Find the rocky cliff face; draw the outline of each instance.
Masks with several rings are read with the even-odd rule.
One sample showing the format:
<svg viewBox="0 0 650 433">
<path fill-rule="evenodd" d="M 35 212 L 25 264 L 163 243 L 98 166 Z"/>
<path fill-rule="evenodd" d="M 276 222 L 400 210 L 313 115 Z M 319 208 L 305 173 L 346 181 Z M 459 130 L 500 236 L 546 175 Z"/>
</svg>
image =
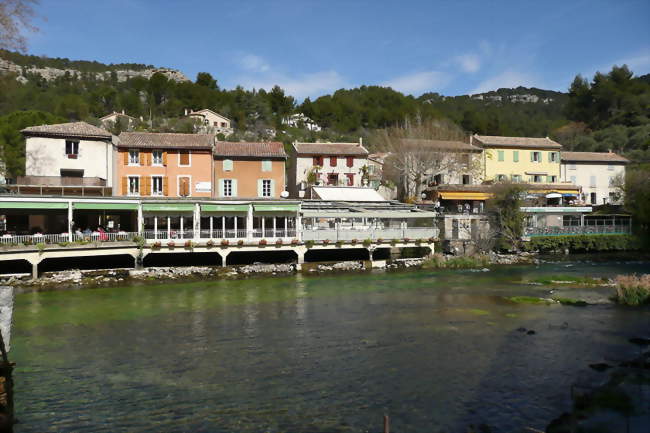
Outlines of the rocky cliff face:
<svg viewBox="0 0 650 433">
<path fill-rule="evenodd" d="M 0 74 L 6 74 L 11 73 L 17 75 L 17 80 L 24 82 L 27 80 L 25 75 L 30 74 L 38 74 L 43 77 L 46 81 L 51 81 L 66 74 L 66 72 L 70 75 L 81 75 L 80 71 L 73 69 L 60 69 L 48 67 L 41 68 L 35 67 L 22 67 L 10 61 L 0 58 Z M 152 68 L 141 70 L 120 70 L 114 71 L 117 76 L 119 83 L 138 76 L 148 79 L 155 73 L 161 73 L 171 80 L 182 82 L 190 81 L 183 73 L 177 70 L 166 68 Z M 107 80 L 111 78 L 111 70 L 104 72 L 89 72 L 85 74 L 94 75 L 97 80 Z"/>
</svg>

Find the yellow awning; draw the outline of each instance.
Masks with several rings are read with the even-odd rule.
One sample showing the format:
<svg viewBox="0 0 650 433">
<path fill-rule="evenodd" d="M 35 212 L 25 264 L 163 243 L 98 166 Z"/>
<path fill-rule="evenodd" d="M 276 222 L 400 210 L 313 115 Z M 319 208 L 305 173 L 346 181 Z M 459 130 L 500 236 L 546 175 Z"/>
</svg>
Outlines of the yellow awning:
<svg viewBox="0 0 650 433">
<path fill-rule="evenodd" d="M 573 193 L 578 194 L 580 190 L 578 187 L 564 187 L 560 188 L 549 189 L 531 190 L 527 191 L 532 194 L 546 194 L 555 192 L 560 193 Z"/>
<path fill-rule="evenodd" d="M 439 192 L 440 199 L 451 200 L 487 200 L 493 197 L 493 194 L 489 193 L 479 192 L 463 192 L 456 191 L 452 192 Z"/>
</svg>

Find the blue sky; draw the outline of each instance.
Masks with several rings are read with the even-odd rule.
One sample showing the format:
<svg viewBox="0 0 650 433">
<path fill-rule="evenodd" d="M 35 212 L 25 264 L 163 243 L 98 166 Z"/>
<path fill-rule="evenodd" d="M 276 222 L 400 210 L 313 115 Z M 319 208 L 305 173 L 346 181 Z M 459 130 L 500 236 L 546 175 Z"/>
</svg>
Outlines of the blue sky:
<svg viewBox="0 0 650 433">
<path fill-rule="evenodd" d="M 316 1 L 216 1 L 192 2 L 181 0 L 41 0 L 36 23 L 41 31 L 29 36 L 29 54 L 99 61 L 107 63 L 134 62 L 179 69 L 193 80 L 200 71 L 210 72 L 223 87 L 269 88 L 277 83 L 299 99 L 361 85 L 388 85 L 405 93 L 417 95 L 429 91 L 450 95 L 482 92 L 502 87 L 531 86 L 564 91 L 577 73 L 591 77 L 596 70 L 607 71 L 612 65 L 627 63 L 638 76 L 650 72 L 650 0 L 596 0 L 428 1 L 338 0 Z"/>
</svg>

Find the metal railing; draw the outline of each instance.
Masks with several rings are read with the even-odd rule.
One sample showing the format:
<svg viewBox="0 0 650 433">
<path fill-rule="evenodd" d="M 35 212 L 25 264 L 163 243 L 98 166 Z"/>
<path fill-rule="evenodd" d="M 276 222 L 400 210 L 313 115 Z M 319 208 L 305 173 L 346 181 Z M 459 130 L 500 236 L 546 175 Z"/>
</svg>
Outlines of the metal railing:
<svg viewBox="0 0 650 433">
<path fill-rule="evenodd" d="M 595 234 L 631 234 L 631 226 L 627 225 L 609 225 L 605 226 L 575 226 L 553 227 L 527 227 L 524 233 L 528 236 L 547 236 L 570 235 Z"/>
</svg>

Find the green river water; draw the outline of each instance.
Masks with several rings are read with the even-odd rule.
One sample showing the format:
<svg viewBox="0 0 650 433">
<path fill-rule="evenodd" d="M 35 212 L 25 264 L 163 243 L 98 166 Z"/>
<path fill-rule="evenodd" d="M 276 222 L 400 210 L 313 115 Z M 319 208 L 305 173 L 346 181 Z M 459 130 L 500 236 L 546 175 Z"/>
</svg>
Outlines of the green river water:
<svg viewBox="0 0 650 433">
<path fill-rule="evenodd" d="M 32 293 L 17 295 L 11 357 L 16 364 L 15 377 L 16 432 L 380 432 L 384 413 L 391 416 L 392 432 L 466 432 L 469 425 L 487 424 L 492 432 L 518 432 L 530 427 L 541 430 L 554 418 L 571 408 L 570 389 L 573 384 L 602 382 L 606 376 L 589 368 L 589 363 L 612 362 L 632 356 L 640 351 L 627 339 L 650 334 L 650 310 L 600 303 L 613 293 L 612 287 L 592 288 L 525 284 L 532 279 L 552 275 L 611 277 L 619 273 L 648 272 L 650 263 L 573 261 L 530 266 L 495 267 L 488 272 L 429 270 L 256 278 L 233 281 L 202 281 Z M 551 289 L 559 296 L 579 297 L 598 303 L 585 307 L 515 304 L 502 297 L 520 295 L 548 297 Z"/>
</svg>

